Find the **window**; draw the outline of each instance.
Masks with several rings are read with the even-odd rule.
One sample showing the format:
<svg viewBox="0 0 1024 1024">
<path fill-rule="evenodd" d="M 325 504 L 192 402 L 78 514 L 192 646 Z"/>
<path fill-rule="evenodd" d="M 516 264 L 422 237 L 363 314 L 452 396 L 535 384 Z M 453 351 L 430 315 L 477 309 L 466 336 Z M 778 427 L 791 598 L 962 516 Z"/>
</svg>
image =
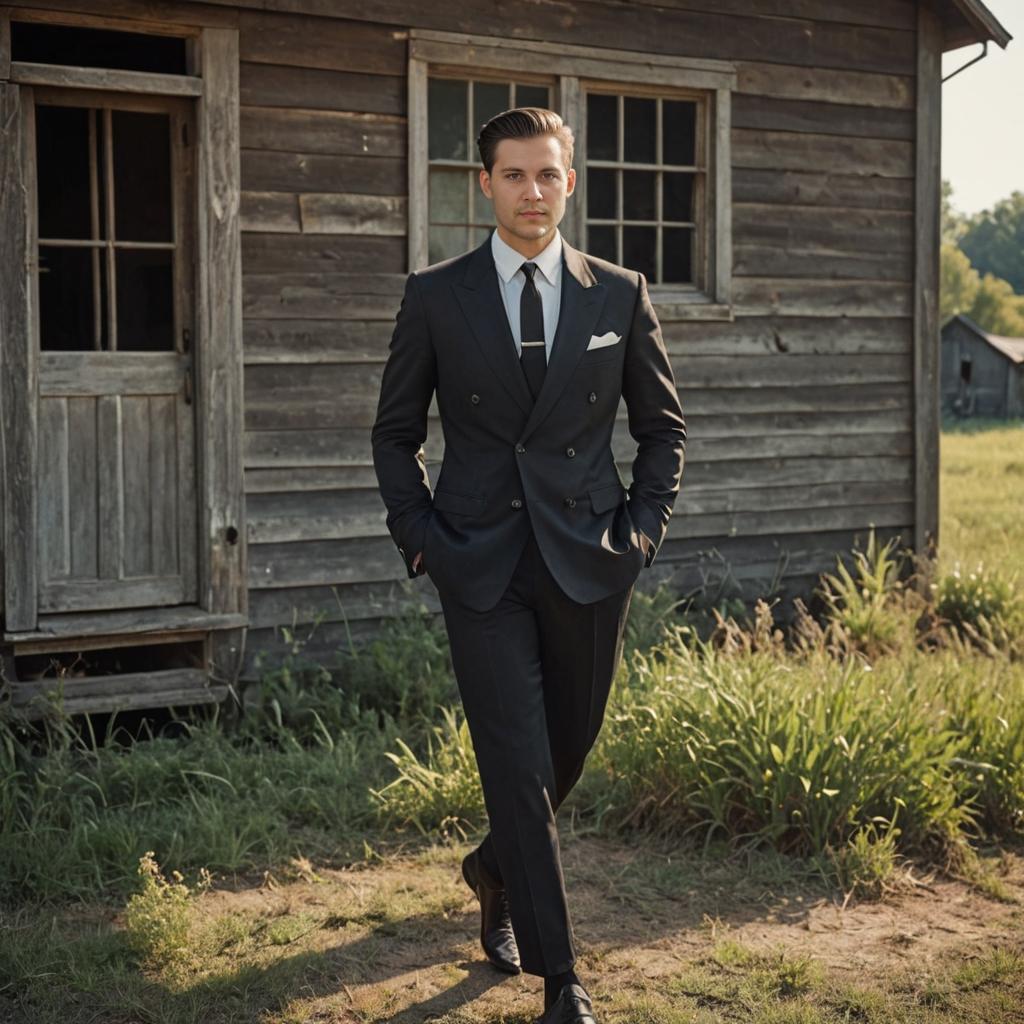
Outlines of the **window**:
<svg viewBox="0 0 1024 1024">
<path fill-rule="evenodd" d="M 577 187 L 560 228 L 569 242 L 585 251 L 643 272 L 662 319 L 731 319 L 731 272 L 729 123 L 735 70 L 726 62 L 684 58 L 413 30 L 410 41 L 409 86 L 409 265 L 412 270 L 462 252 L 482 242 L 493 223 L 492 207 L 479 191 L 475 138 L 480 125 L 495 113 L 516 105 L 545 105 L 558 111 L 576 134 Z"/>
<path fill-rule="evenodd" d="M 698 126 L 704 119 L 702 101 L 587 91 L 586 98 L 586 152 L 583 156 L 586 186 L 586 248 L 590 253 L 643 272 L 650 283 L 696 284 L 700 235 L 705 223 L 696 219 L 707 170 L 697 163 L 703 135 Z"/>
<path fill-rule="evenodd" d="M 514 106 L 550 106 L 552 89 L 549 85 L 523 82 L 431 77 L 428 84 L 429 196 L 429 262 L 433 263 L 458 254 L 479 243 L 488 235 L 493 223 L 490 205 L 480 191 L 478 182 L 479 162 L 476 139 L 479 126 L 497 114 Z"/>
<path fill-rule="evenodd" d="M 38 89 L 35 123 L 37 184 L 40 346 L 43 351 L 173 351 L 181 334 L 175 315 L 189 299 L 183 279 L 190 260 L 182 251 L 184 233 L 177 224 L 191 202 L 175 201 L 183 179 L 181 144 L 188 130 L 188 107 L 171 99 L 106 100 L 88 104 L 78 102 L 73 93 Z"/>
</svg>

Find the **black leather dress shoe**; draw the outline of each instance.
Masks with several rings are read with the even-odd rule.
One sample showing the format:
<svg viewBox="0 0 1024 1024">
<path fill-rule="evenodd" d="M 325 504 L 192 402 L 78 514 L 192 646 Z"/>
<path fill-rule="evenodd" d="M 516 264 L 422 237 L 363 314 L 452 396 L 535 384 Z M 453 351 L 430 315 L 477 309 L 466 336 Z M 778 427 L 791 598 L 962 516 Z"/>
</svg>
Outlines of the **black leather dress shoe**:
<svg viewBox="0 0 1024 1024">
<path fill-rule="evenodd" d="M 535 1024 L 596 1024 L 591 1000 L 585 989 L 580 985 L 574 983 L 563 986 L 556 1000 L 542 1016 L 536 1019 Z"/>
<path fill-rule="evenodd" d="M 504 887 L 499 887 L 480 862 L 478 849 L 474 849 L 462 862 L 462 875 L 469 886 L 476 894 L 481 904 L 481 943 L 488 960 L 498 969 L 506 973 L 515 974 L 522 973 L 518 948 L 511 924 L 506 893 Z"/>
</svg>

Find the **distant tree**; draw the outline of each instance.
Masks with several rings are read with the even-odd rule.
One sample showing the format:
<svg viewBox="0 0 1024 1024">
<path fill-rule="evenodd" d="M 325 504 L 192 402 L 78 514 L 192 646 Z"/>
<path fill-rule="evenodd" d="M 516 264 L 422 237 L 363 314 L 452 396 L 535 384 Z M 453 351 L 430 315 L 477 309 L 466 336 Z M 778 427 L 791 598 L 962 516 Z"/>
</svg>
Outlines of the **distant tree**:
<svg viewBox="0 0 1024 1024">
<path fill-rule="evenodd" d="M 985 274 L 981 279 L 973 302 L 967 314 L 985 330 L 995 334 L 1018 337 L 1024 337 L 1024 296 L 1016 295 L 1008 282 L 998 278 L 991 274 Z"/>
<path fill-rule="evenodd" d="M 1010 197 L 997 202 L 991 211 L 985 210 L 966 219 L 966 231 L 957 240 L 973 266 L 982 274 L 991 274 L 1008 282 L 1016 294 L 1024 293 L 1024 192 L 1014 191 Z"/>
<path fill-rule="evenodd" d="M 953 241 L 944 241 L 941 247 L 940 284 L 940 318 L 944 321 L 955 314 L 968 312 L 973 306 L 980 287 L 980 275 L 971 265 L 967 257 Z"/>
<path fill-rule="evenodd" d="M 956 244 L 967 229 L 966 217 L 952 206 L 952 184 L 944 178 L 941 183 L 941 242 Z"/>
</svg>

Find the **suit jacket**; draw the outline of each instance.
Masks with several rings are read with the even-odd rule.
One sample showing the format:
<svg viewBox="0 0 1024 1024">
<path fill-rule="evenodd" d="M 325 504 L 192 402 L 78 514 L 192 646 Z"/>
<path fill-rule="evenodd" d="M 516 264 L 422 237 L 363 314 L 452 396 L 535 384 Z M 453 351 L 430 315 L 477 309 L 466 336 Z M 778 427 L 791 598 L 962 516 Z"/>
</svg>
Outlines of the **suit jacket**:
<svg viewBox="0 0 1024 1024">
<path fill-rule="evenodd" d="M 412 578 L 414 557 L 422 550 L 422 566 L 438 588 L 481 612 L 494 606 L 504 592 L 532 527 L 545 562 L 561 588 L 578 603 L 592 603 L 632 584 L 645 563 L 637 530 L 653 540 L 645 564 L 650 565 L 664 536 L 682 477 L 686 432 L 673 374 L 643 275 L 577 251 L 564 241 L 560 316 L 542 388 L 534 404 L 509 327 L 488 237 L 477 249 L 409 275 L 384 370 L 372 440 L 374 465 L 387 513 L 386 523 Z M 626 398 L 629 431 L 638 444 L 628 493 L 616 466 L 610 441 L 620 397 Z M 435 391 L 444 435 L 444 457 L 432 495 L 421 446 L 427 437 L 427 410 Z M 587 350 L 591 338 L 612 331 L 620 342 Z"/>
</svg>

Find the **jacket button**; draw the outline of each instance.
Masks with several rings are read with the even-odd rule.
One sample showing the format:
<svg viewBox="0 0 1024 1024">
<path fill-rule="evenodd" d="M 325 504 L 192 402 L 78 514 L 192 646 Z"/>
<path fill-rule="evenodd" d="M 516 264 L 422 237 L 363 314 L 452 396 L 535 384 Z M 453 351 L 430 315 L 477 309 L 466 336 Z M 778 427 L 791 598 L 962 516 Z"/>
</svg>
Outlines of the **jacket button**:
<svg viewBox="0 0 1024 1024">
<path fill-rule="evenodd" d="M 515 450 L 517 454 L 524 454 L 526 451 L 525 447 L 521 444 L 516 444 Z"/>
<path fill-rule="evenodd" d="M 571 458 L 575 456 L 575 452 L 572 447 L 568 447 L 565 453 L 567 457 Z"/>
<path fill-rule="evenodd" d="M 518 509 L 522 508 L 522 500 L 518 498 L 512 500 L 511 505 L 512 509 Z"/>
<path fill-rule="evenodd" d="M 594 403 L 597 401 L 597 397 L 596 393 L 592 391 L 588 396 L 588 400 L 590 403 Z"/>
<path fill-rule="evenodd" d="M 480 396 L 474 393 L 470 397 L 471 403 L 475 405 L 479 404 L 480 400 Z"/>
<path fill-rule="evenodd" d="M 563 499 L 565 505 L 570 508 L 574 508 L 576 504 L 576 501 L 574 497 L 567 497 Z"/>
</svg>

